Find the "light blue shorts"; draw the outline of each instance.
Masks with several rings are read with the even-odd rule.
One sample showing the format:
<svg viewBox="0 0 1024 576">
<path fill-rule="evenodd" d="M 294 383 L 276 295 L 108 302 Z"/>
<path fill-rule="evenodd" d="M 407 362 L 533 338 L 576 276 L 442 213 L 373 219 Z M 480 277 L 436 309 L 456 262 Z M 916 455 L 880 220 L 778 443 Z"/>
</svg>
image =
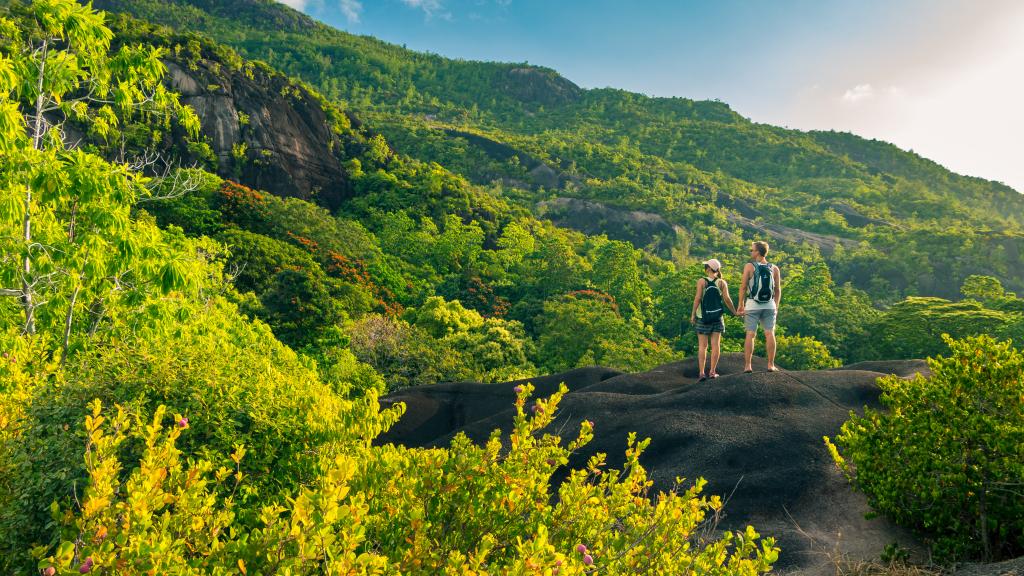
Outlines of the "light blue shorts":
<svg viewBox="0 0 1024 576">
<path fill-rule="evenodd" d="M 777 312 L 776 308 L 768 309 L 746 309 L 744 317 L 745 330 L 748 332 L 756 332 L 759 324 L 765 332 L 769 332 L 774 331 L 776 322 Z"/>
</svg>

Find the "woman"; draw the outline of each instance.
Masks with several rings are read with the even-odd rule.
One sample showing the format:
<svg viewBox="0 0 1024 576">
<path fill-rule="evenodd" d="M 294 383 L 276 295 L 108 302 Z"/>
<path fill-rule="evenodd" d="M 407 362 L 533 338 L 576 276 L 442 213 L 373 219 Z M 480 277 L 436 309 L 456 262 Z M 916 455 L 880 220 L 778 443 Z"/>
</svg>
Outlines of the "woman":
<svg viewBox="0 0 1024 576">
<path fill-rule="evenodd" d="M 720 261 L 714 258 L 704 262 L 704 278 L 698 279 L 690 321 L 695 326 L 698 337 L 698 349 L 699 378 L 701 382 L 708 377 L 713 379 L 719 376 L 716 371 L 721 352 L 720 341 L 725 328 L 723 302 L 734 315 L 738 315 L 730 296 L 727 283 L 722 279 Z M 706 357 L 709 340 L 711 344 L 711 361 L 709 374 L 705 374 Z"/>
</svg>

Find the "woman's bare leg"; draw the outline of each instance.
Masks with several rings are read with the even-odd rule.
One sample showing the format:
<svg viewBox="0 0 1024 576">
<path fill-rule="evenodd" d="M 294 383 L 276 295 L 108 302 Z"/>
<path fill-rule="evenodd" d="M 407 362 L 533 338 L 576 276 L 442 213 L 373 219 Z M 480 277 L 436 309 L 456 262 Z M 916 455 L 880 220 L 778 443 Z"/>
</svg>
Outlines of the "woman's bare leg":
<svg viewBox="0 0 1024 576">
<path fill-rule="evenodd" d="M 699 376 L 703 377 L 705 374 L 706 357 L 708 345 L 708 335 L 702 334 L 698 334 L 698 354 Z"/>
<path fill-rule="evenodd" d="M 717 373 L 717 365 L 718 365 L 721 353 L 721 348 L 720 343 L 722 334 L 718 332 L 713 332 L 710 336 L 711 352 L 710 373 Z"/>
</svg>

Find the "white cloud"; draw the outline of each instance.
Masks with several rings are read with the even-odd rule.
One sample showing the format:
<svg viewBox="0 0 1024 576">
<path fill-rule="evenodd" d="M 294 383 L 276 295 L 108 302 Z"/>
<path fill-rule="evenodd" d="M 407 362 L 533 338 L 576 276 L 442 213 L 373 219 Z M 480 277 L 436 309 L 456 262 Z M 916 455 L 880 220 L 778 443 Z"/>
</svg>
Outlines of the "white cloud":
<svg viewBox="0 0 1024 576">
<path fill-rule="evenodd" d="M 341 15 L 345 17 L 350 24 L 359 23 L 363 10 L 363 6 L 361 0 L 337 0 L 336 4 Z M 325 7 L 325 0 L 278 0 L 283 4 L 288 6 L 296 10 L 311 14 L 317 14 L 322 13 Z"/>
<path fill-rule="evenodd" d="M 874 84 L 866 83 L 862 83 L 846 90 L 839 99 L 844 104 L 852 105 L 864 103 L 877 100 L 882 101 L 890 101 L 903 99 L 906 95 L 906 91 L 902 87 L 896 86 L 890 86 L 883 89 L 875 88 Z M 815 90 L 819 89 L 819 85 L 813 85 Z"/>
<path fill-rule="evenodd" d="M 442 0 L 400 0 L 406 5 L 412 8 L 422 10 L 428 18 L 432 18 L 436 16 L 446 19 L 452 18 L 450 12 L 444 11 Z"/>
<path fill-rule="evenodd" d="M 854 104 L 865 100 L 869 100 L 875 97 L 875 91 L 872 85 L 868 83 L 863 84 L 859 84 L 845 91 L 841 98 L 843 102 Z"/>
<path fill-rule="evenodd" d="M 350 23 L 358 23 L 363 9 L 362 3 L 358 0 L 340 0 L 340 8 L 341 12 Z"/>
</svg>

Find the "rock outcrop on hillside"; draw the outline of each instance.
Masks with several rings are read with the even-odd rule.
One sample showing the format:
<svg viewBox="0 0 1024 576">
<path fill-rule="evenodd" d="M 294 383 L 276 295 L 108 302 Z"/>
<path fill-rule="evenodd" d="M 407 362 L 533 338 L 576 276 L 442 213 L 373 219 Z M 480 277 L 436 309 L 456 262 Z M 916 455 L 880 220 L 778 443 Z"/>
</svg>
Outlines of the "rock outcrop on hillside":
<svg viewBox="0 0 1024 576">
<path fill-rule="evenodd" d="M 829 558 L 844 554 L 853 559 L 877 559 L 884 547 L 894 541 L 917 550 L 914 538 L 882 518 L 864 519 L 869 509 L 864 498 L 850 489 L 825 450 L 822 437 L 835 435 L 852 410 L 878 406 L 877 378 L 887 373 L 905 377 L 928 370 L 922 361 L 877 363 L 828 371 L 767 373 L 764 361 L 757 360 L 755 374 L 742 374 L 742 358 L 727 354 L 720 365 L 720 379 L 698 382 L 694 359 L 666 365 L 636 375 L 595 367 L 531 379 L 540 397 L 552 393 L 563 381 L 571 392 L 564 397 L 554 429 L 574 430 L 584 418 L 595 422 L 595 440 L 569 464 L 578 468 L 595 452 L 606 452 L 610 466 L 621 466 L 628 432 L 653 439 L 642 460 L 658 489 L 669 489 L 677 476 L 708 479 L 707 492 L 729 497 L 721 527 L 735 530 L 752 523 L 763 535 L 776 537 L 783 551 L 777 568 L 787 572 L 823 574 L 834 571 Z M 447 445 L 458 432 L 482 443 L 493 429 L 511 427 L 515 382 L 502 384 L 451 383 L 403 390 L 382 400 L 386 404 L 405 402 L 408 412 L 380 441 L 415 446 Z"/>
<path fill-rule="evenodd" d="M 218 159 L 217 171 L 220 176 L 281 196 L 297 197 L 335 208 L 351 195 L 348 176 L 342 162 L 343 141 L 332 131 L 326 112 L 320 102 L 305 89 L 293 85 L 284 77 L 257 67 L 251 76 L 222 65 L 213 70 L 209 61 L 202 60 L 191 67 L 182 62 L 168 61 L 168 82 L 174 91 L 180 93 L 182 102 L 192 107 L 200 118 L 203 132 Z"/>
<path fill-rule="evenodd" d="M 984 563 L 971 564 L 967 564 L 959 568 L 954 574 L 956 576 L 1024 576 L 1024 556 L 1019 558 L 1008 560 L 1002 562 L 983 564 Z"/>
<path fill-rule="evenodd" d="M 661 216 L 655 213 L 617 208 L 595 201 L 564 197 L 560 197 L 539 202 L 536 207 L 538 214 L 559 226 L 573 229 L 591 235 L 605 234 L 611 239 L 629 242 L 640 249 L 650 247 L 656 252 L 666 252 L 676 244 L 677 229 Z"/>
<path fill-rule="evenodd" d="M 525 103 L 538 104 L 545 106 L 561 105 L 575 101 L 580 98 L 583 92 L 577 85 L 552 70 L 533 66 L 521 66 L 510 69 L 505 77 L 495 84 L 503 90 Z"/>
</svg>

